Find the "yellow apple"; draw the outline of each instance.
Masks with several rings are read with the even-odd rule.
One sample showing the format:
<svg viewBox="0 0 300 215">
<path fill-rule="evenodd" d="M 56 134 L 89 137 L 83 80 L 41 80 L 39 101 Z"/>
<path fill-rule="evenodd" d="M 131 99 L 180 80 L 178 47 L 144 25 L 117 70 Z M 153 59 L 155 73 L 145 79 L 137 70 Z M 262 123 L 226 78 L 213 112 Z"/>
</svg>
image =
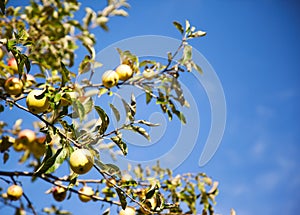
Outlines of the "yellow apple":
<svg viewBox="0 0 300 215">
<path fill-rule="evenodd" d="M 110 88 L 117 85 L 118 81 L 119 81 L 119 77 L 117 73 L 116 72 L 112 70 L 107 70 L 109 71 L 104 72 L 102 76 L 102 83 L 106 88 Z"/>
<path fill-rule="evenodd" d="M 21 186 L 17 185 L 10 185 L 12 186 L 8 187 L 7 191 L 7 195 L 9 199 L 15 201 L 19 199 L 20 199 L 23 194 L 23 190 Z"/>
<path fill-rule="evenodd" d="M 90 171 L 94 164 L 94 158 L 92 154 L 89 150 L 85 149 L 78 149 L 73 152 L 72 153 L 70 157 L 70 166 L 73 171 L 78 174 L 84 174 Z"/>
<path fill-rule="evenodd" d="M 7 79 L 4 84 L 4 88 L 7 93 L 11 95 L 18 95 L 22 93 L 23 87 L 23 82 L 19 79 L 15 77 L 11 77 Z"/>
<path fill-rule="evenodd" d="M 48 99 L 45 95 L 43 97 L 42 95 L 44 92 L 44 90 L 33 90 L 27 95 L 26 102 L 27 106 L 30 111 L 35 114 L 43 113 L 43 112 L 47 111 L 50 106 Z"/>
<path fill-rule="evenodd" d="M 4 57 L 5 53 L 2 48 L 1 46 L 0 48 L 0 60 Z"/>
<path fill-rule="evenodd" d="M 133 71 L 129 65 L 125 64 L 122 64 L 118 66 L 115 71 L 117 71 L 115 72 L 119 75 L 119 79 L 123 81 L 125 81 L 132 77 L 133 73 Z"/>
<path fill-rule="evenodd" d="M 10 68 L 16 72 L 18 71 L 18 67 L 17 62 L 15 58 L 11 58 L 8 60 L 8 64 L 7 64 Z"/>
<path fill-rule="evenodd" d="M 82 187 L 79 191 L 83 194 L 79 194 L 79 199 L 83 202 L 87 202 L 91 200 L 93 198 L 90 196 L 94 195 L 94 192 L 92 188 L 88 186 L 86 186 Z"/>
<path fill-rule="evenodd" d="M 123 208 L 119 213 L 119 215 L 135 215 L 136 213 L 136 211 L 134 207 L 127 206 L 124 211 Z"/>
<path fill-rule="evenodd" d="M 58 186 L 54 187 L 52 189 L 52 194 L 54 199 L 59 202 L 63 201 L 66 197 L 67 191 L 65 188 Z"/>
</svg>

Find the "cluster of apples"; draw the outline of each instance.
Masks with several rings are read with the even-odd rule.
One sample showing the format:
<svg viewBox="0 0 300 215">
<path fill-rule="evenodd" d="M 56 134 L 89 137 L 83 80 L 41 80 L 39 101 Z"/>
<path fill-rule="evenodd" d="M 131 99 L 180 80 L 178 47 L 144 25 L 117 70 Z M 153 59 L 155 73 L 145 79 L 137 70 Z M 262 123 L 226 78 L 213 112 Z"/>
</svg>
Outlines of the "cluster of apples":
<svg viewBox="0 0 300 215">
<path fill-rule="evenodd" d="M 79 196 L 80 201 L 85 202 L 89 202 L 92 198 L 92 197 L 95 193 L 92 187 L 91 187 L 84 185 L 83 187 L 79 189 L 79 193 L 78 198 Z M 67 189 L 61 186 L 56 186 L 52 188 L 51 192 L 53 196 L 53 197 L 56 201 L 61 202 L 66 198 L 67 194 Z"/>
<path fill-rule="evenodd" d="M 132 77 L 133 75 L 133 71 L 131 67 L 129 65 L 125 64 L 121 64 L 114 70 L 109 70 L 103 73 L 102 78 L 102 83 L 106 88 L 110 88 L 117 85 L 119 81 L 119 80 L 124 81 L 125 81 Z"/>
</svg>

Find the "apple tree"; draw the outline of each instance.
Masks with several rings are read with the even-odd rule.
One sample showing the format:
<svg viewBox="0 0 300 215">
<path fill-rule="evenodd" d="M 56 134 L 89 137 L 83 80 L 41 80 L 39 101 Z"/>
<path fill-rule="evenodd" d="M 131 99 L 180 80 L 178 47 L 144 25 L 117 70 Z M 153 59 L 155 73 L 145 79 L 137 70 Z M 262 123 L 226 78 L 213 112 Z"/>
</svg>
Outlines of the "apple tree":
<svg viewBox="0 0 300 215">
<path fill-rule="evenodd" d="M 143 91 L 147 105 L 157 105 L 170 120 L 177 118 L 184 124 L 186 120 L 184 115 L 177 107 L 188 105 L 179 81 L 181 75 L 187 75 L 191 72 L 202 72 L 201 68 L 192 60 L 192 50 L 188 40 L 205 36 L 205 32 L 198 30 L 187 21 L 182 25 L 178 22 L 173 23 L 181 36 L 181 43 L 175 52 L 166 53 L 166 63 L 155 59 L 141 59 L 129 50 L 116 49 L 120 57 L 120 63 L 106 72 L 102 70 L 103 63 L 96 60 L 95 46 L 96 42 L 95 29 L 109 30 L 109 21 L 116 16 L 126 17 L 129 4 L 124 0 L 109 0 L 104 8 L 96 11 L 89 7 L 83 8 L 79 1 L 75 0 L 33 0 L 26 6 L 12 6 L 6 1 L 0 1 L 0 112 L 0 150 L 2 159 L 0 173 L 0 204 L 6 207 L 14 207 L 17 214 L 72 214 L 52 203 L 42 208 L 37 208 L 22 183 L 23 178 L 31 178 L 33 190 L 37 180 L 49 184 L 48 194 L 53 196 L 53 202 L 72 201 L 73 196 L 78 196 L 82 202 L 96 201 L 101 205 L 102 214 L 200 214 L 214 214 L 215 197 L 218 193 L 218 182 L 214 181 L 204 173 L 188 173 L 174 176 L 171 169 L 161 167 L 158 160 L 157 165 L 143 168 L 139 165 L 130 167 L 126 170 L 121 169 L 116 165 L 103 160 L 101 155 L 104 150 L 109 150 L 114 160 L 131 152 L 122 136 L 124 131 L 129 131 L 150 139 L 148 128 L 159 125 L 137 117 L 136 113 L 139 105 L 133 92 L 129 99 L 118 95 L 117 90 L 131 86 Z M 120 121 L 120 110 L 111 103 L 99 106 L 93 98 L 101 100 L 115 95 L 122 103 L 127 119 L 116 127 L 111 126 L 111 120 Z M 20 118 L 15 121 L 3 121 L 4 115 L 11 111 L 19 113 Z M 22 168 L 9 170 L 4 167 L 10 160 L 21 163 Z M 31 127 L 23 127 L 27 118 L 22 116 L 23 112 L 36 118 Z M 67 165 L 69 171 L 62 173 L 58 170 L 63 165 Z M 97 172 L 97 176 L 89 179 L 91 168 Z M 96 113 L 96 119 L 86 119 L 91 112 Z M 76 12 L 84 13 L 84 18 L 77 18 Z M 101 75 L 102 79 L 93 79 L 96 73 Z M 85 55 L 76 55 L 84 51 Z M 173 60 L 179 56 L 180 60 Z"/>
</svg>

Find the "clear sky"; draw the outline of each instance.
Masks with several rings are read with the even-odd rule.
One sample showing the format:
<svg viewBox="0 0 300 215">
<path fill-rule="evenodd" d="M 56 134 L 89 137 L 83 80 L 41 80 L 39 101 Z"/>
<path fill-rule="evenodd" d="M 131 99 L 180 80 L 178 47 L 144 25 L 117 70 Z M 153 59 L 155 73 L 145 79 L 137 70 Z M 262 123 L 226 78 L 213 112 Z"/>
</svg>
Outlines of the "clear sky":
<svg viewBox="0 0 300 215">
<path fill-rule="evenodd" d="M 113 43 L 133 36 L 152 35 L 160 35 L 180 39 L 180 35 L 172 25 L 172 21 L 176 20 L 182 23 L 186 18 L 195 26 L 207 32 L 207 36 L 192 42 L 193 47 L 202 53 L 215 70 L 222 84 L 226 98 L 227 110 L 227 120 L 225 132 L 220 147 L 208 164 L 199 168 L 198 161 L 203 145 L 196 145 L 189 157 L 177 168 L 175 172 L 205 172 L 216 180 L 220 181 L 220 193 L 217 199 L 216 212 L 222 214 L 229 214 L 230 208 L 235 208 L 238 215 L 262 214 L 266 215 L 277 214 L 295 215 L 300 209 L 299 202 L 300 196 L 299 145 L 300 137 L 299 114 L 300 104 L 299 66 L 300 46 L 299 40 L 300 28 L 299 3 L 295 0 L 186 0 L 137 1 L 132 0 L 128 18 L 112 18 L 109 24 L 110 32 L 97 31 L 98 43 L 95 50 L 99 51 Z M 85 214 L 86 208 L 69 204 L 67 208 L 77 207 L 74 214 Z M 203 111 L 207 110 L 208 103 L 204 101 Z M 100 208 L 94 204 L 89 209 Z M 200 131 L 199 142 L 203 142 L 202 137 Z M 205 112 L 200 114 L 206 121 Z M 204 124 L 204 136 L 207 129 Z M 87 4 L 94 8 L 92 3 Z"/>
</svg>

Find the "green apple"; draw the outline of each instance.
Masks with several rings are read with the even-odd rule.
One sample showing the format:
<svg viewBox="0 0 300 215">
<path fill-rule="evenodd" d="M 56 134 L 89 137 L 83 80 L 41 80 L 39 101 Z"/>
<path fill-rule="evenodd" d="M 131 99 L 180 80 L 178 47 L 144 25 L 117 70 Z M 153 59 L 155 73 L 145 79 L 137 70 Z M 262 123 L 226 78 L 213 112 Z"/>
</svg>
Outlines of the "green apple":
<svg viewBox="0 0 300 215">
<path fill-rule="evenodd" d="M 35 114 L 43 113 L 43 112 L 47 111 L 50 105 L 48 99 L 44 94 L 43 96 L 44 90 L 33 90 L 27 95 L 26 102 L 27 106 L 30 111 Z"/>
</svg>

